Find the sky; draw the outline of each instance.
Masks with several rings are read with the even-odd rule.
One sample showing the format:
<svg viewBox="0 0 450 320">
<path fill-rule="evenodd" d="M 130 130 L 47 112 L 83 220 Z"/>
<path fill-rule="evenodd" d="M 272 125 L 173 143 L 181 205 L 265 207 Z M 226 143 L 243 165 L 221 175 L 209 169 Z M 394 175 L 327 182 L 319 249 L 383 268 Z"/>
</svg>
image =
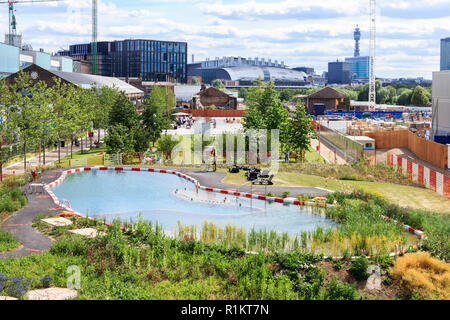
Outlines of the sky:
<svg viewBox="0 0 450 320">
<path fill-rule="evenodd" d="M 282 61 L 289 67 L 310 66 L 320 74 L 327 69 L 328 62 L 353 56 L 354 48 L 353 31 L 358 23 L 362 33 L 361 55 L 369 55 L 369 0 L 253 0 L 249 1 L 231 0 L 136 0 L 132 1 L 118 0 L 99 0 L 99 41 L 131 39 L 143 39 L 183 41 L 188 43 L 189 63 L 193 53 L 197 62 L 209 57 L 238 56 L 253 58 L 257 57 Z M 450 0 L 377 0 L 377 43 L 376 76 L 389 78 L 408 77 L 421 77 L 431 79 L 432 71 L 438 71 L 440 62 L 440 39 L 450 37 Z M 17 30 L 23 34 L 23 42 L 30 44 L 36 50 L 42 48 L 49 53 L 68 48 L 70 44 L 87 43 L 91 41 L 91 0 L 68 0 L 64 1 L 16 5 Z M 6 4 L 0 4 L 0 27 L 4 34 L 8 29 L 8 12 Z"/>
</svg>

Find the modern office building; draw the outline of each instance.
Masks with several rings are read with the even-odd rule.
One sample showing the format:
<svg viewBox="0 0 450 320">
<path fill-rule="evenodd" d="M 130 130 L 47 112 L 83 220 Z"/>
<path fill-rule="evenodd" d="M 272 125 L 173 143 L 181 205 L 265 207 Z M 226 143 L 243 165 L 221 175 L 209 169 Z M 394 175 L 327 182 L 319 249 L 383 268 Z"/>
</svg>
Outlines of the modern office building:
<svg viewBox="0 0 450 320">
<path fill-rule="evenodd" d="M 345 58 L 345 62 L 349 62 L 351 65 L 351 69 L 352 79 L 354 80 L 359 79 L 363 80 L 369 78 L 369 73 L 370 57 L 368 56 L 358 56 L 360 57 Z"/>
<path fill-rule="evenodd" d="M 433 82 L 432 99 L 433 107 L 432 112 L 433 116 L 432 123 L 432 135 L 434 141 L 444 144 L 450 144 L 450 70 L 433 73 Z"/>
<path fill-rule="evenodd" d="M 72 59 L 68 57 L 52 56 L 48 53 L 43 52 L 43 50 L 37 51 L 33 51 L 31 47 L 27 46 L 22 48 L 1 43 L 0 44 L 0 74 L 9 75 L 17 72 L 21 69 L 23 69 L 33 64 L 35 64 L 44 69 L 48 70 L 68 72 L 74 72 L 74 64 Z"/>
<path fill-rule="evenodd" d="M 123 78 L 138 78 L 144 81 L 167 81 L 168 78 L 175 78 L 178 83 L 187 83 L 187 43 L 183 42 L 175 42 L 137 39 L 135 40 L 128 40 L 105 42 L 98 42 L 98 53 L 97 57 L 98 75 Z M 57 53 L 62 56 L 69 56 L 79 61 L 86 62 L 92 65 L 91 43 L 83 44 L 71 45 L 69 50 Z"/>
<path fill-rule="evenodd" d="M 343 62 L 337 61 L 335 62 L 329 62 L 328 65 L 328 83 L 333 84 L 351 84 L 352 80 L 351 65 L 351 63 L 347 62 Z"/>
<path fill-rule="evenodd" d="M 441 40 L 441 50 L 440 69 L 441 71 L 450 70 L 450 37 L 442 39 Z"/>
<path fill-rule="evenodd" d="M 248 59 L 240 57 L 223 57 L 223 59 L 217 58 L 213 60 L 208 59 L 202 62 L 188 65 L 188 77 L 201 76 L 203 84 L 211 84 L 214 80 L 218 79 L 233 85 L 228 85 L 228 87 L 240 87 L 253 86 L 254 82 L 259 79 L 265 82 L 273 81 L 276 87 L 289 87 L 304 86 L 309 84 L 306 73 L 289 69 L 281 62 L 256 58 L 254 59 Z"/>
</svg>

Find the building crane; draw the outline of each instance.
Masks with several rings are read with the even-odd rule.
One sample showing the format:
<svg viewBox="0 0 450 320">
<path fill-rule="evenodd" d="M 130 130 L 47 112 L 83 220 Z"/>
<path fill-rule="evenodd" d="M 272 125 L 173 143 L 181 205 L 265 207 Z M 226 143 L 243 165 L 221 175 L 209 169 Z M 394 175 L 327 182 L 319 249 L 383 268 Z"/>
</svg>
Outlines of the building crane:
<svg viewBox="0 0 450 320">
<path fill-rule="evenodd" d="M 9 20 L 9 41 L 9 45 L 14 45 L 14 39 L 17 34 L 17 21 L 14 13 L 15 11 L 14 6 L 18 3 L 30 3 L 51 2 L 55 2 L 68 1 L 66 0 L 16 0 L 2 1 L 0 0 L 0 4 L 6 3 L 8 4 Z M 97 75 L 97 50 L 98 18 L 98 12 L 97 8 L 98 0 L 92 0 L 92 73 Z"/>
<path fill-rule="evenodd" d="M 376 82 L 375 69 L 376 47 L 376 0 L 370 0 L 370 54 L 369 77 L 369 111 L 375 111 L 376 103 Z"/>
<path fill-rule="evenodd" d="M 97 45 L 98 23 L 98 15 L 97 4 L 98 4 L 97 0 L 92 0 L 92 48 L 91 52 L 92 56 L 92 72 L 93 76 L 98 74 L 97 69 L 97 51 L 98 47 Z"/>
</svg>

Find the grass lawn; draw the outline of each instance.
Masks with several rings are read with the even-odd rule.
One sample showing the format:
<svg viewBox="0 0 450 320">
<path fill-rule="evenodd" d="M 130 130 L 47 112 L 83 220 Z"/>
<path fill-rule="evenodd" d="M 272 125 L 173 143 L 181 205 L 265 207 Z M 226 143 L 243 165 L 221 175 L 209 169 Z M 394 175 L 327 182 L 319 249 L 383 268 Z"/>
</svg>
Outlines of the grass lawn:
<svg viewBox="0 0 450 320">
<path fill-rule="evenodd" d="M 87 158 L 87 165 L 102 165 L 103 163 L 103 158 L 102 153 L 107 151 L 106 145 L 103 145 L 99 148 L 93 149 L 86 153 L 81 154 L 81 151 L 80 151 L 73 153 L 72 159 L 70 155 L 61 159 L 61 163 L 60 165 L 64 167 L 69 167 L 69 160 L 75 160 L 80 159 Z M 72 164 L 72 166 L 78 166 L 78 164 L 74 163 L 76 164 Z M 58 164 L 57 160 L 54 164 Z"/>
<path fill-rule="evenodd" d="M 285 172 L 280 172 L 276 174 L 273 180 L 275 186 L 286 187 L 315 187 L 326 188 L 333 190 L 341 190 L 342 186 L 336 182 L 329 180 L 327 184 L 326 178 L 315 176 L 303 174 L 296 174 Z M 228 173 L 226 177 L 221 182 L 228 184 L 240 185 L 249 184 L 243 172 L 238 174 L 234 174 Z"/>
<path fill-rule="evenodd" d="M 385 197 L 394 203 L 404 207 L 408 207 L 420 209 L 426 209 L 441 213 L 450 213 L 450 200 L 430 190 L 423 188 L 384 183 L 361 181 L 342 181 L 345 183 L 359 189 L 362 189 L 367 192 L 374 192 Z M 274 186 L 287 187 L 318 187 L 325 188 L 336 191 L 342 191 L 343 187 L 333 180 L 329 180 L 326 187 L 326 179 L 318 176 L 302 174 L 290 172 L 280 172 L 273 178 Z M 229 184 L 241 185 L 248 183 L 243 173 L 235 174 L 228 173 L 222 182 Z"/>
<path fill-rule="evenodd" d="M 420 209 L 426 209 L 440 213 L 450 213 L 450 200 L 440 195 L 429 189 L 384 183 L 361 181 L 344 181 L 345 183 L 368 192 L 376 192 L 384 196 L 396 204 L 402 207 L 408 207 Z"/>
</svg>

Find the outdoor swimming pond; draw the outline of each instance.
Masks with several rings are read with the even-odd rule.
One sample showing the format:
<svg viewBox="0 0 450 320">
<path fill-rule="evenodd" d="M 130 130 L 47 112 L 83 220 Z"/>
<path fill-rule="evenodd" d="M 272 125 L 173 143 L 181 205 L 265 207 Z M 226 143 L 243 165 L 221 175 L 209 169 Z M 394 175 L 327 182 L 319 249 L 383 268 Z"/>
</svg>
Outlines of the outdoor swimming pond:
<svg viewBox="0 0 450 320">
<path fill-rule="evenodd" d="M 87 214 L 92 217 L 103 218 L 110 222 L 117 218 L 136 221 L 141 215 L 144 220 L 156 222 L 162 225 L 165 230 L 174 231 L 179 220 L 183 225 L 195 225 L 199 230 L 205 221 L 212 222 L 216 225 L 223 227 L 230 224 L 250 230 L 273 230 L 279 232 L 286 232 L 291 235 L 297 235 L 301 232 L 313 230 L 318 227 L 330 227 L 337 226 L 334 222 L 317 213 L 318 208 L 302 207 L 294 205 L 286 205 L 258 200 L 197 190 L 194 184 L 176 175 L 150 172 L 116 171 L 88 171 L 67 175 L 64 182 L 52 188 L 53 193 L 61 200 L 67 200 L 72 209 L 82 214 Z"/>
</svg>

